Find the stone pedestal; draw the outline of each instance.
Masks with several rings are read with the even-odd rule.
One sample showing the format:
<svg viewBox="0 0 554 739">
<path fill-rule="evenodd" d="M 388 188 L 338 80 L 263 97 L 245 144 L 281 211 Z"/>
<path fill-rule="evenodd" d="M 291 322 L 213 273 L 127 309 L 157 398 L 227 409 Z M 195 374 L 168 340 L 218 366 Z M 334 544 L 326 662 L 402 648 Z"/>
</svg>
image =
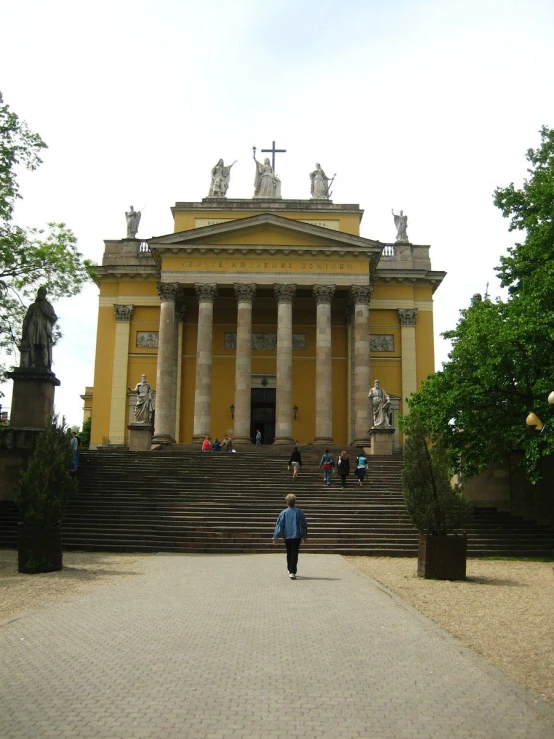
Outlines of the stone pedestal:
<svg viewBox="0 0 554 739">
<path fill-rule="evenodd" d="M 392 456 L 393 448 L 393 436 L 395 432 L 395 428 L 377 427 L 373 427 L 369 432 L 371 443 L 370 454 L 378 456 Z"/>
<path fill-rule="evenodd" d="M 6 374 L 13 382 L 13 389 L 10 422 L 11 427 L 18 428 L 31 428 L 42 429 L 47 419 L 53 412 L 55 387 L 61 384 L 52 371 L 46 368 L 29 368 L 19 367 Z"/>
<path fill-rule="evenodd" d="M 136 423 L 132 423 L 128 425 L 129 435 L 128 445 L 129 451 L 150 451 L 152 443 L 152 438 L 154 429 L 151 425 Z"/>
</svg>

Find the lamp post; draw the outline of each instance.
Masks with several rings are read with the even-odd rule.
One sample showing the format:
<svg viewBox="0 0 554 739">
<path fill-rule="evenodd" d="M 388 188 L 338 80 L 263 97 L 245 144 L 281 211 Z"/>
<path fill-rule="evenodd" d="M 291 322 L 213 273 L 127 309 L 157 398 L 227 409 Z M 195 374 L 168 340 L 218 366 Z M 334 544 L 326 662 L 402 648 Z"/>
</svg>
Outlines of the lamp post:
<svg viewBox="0 0 554 739">
<path fill-rule="evenodd" d="M 234 416 L 235 408 L 234 404 L 231 404 L 230 406 L 230 410 L 232 419 L 234 419 Z"/>
<path fill-rule="evenodd" d="M 297 414 L 299 409 L 297 405 L 295 405 L 292 410 L 293 410 L 294 415 L 294 419 L 296 422 L 297 418 Z"/>
</svg>

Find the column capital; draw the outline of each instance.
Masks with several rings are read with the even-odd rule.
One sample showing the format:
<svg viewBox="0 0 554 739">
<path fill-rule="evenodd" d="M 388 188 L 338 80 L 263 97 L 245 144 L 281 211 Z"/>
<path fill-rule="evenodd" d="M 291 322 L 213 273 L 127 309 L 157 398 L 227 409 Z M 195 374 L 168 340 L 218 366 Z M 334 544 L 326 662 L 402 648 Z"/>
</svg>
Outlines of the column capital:
<svg viewBox="0 0 554 739">
<path fill-rule="evenodd" d="M 313 294 L 316 300 L 317 304 L 325 303 L 330 304 L 332 301 L 335 291 L 335 285 L 317 285 L 313 287 Z"/>
<path fill-rule="evenodd" d="M 209 302 L 213 303 L 218 294 L 218 289 L 216 284 L 195 283 L 195 287 L 194 285 L 198 301 L 199 302 Z"/>
<path fill-rule="evenodd" d="M 132 316 L 133 310 L 134 305 L 124 305 L 114 304 L 113 307 L 116 322 L 130 322 Z"/>
<path fill-rule="evenodd" d="M 418 308 L 412 309 L 398 309 L 398 313 L 401 326 L 415 326 L 418 313 Z"/>
<path fill-rule="evenodd" d="M 278 303 L 292 303 L 295 297 L 296 293 L 296 284 L 274 284 L 274 291 L 276 299 Z"/>
<path fill-rule="evenodd" d="M 161 300 L 163 302 L 171 302 L 175 303 L 177 298 L 177 294 L 179 287 L 179 283 L 170 283 L 158 282 L 156 286 Z"/>
<path fill-rule="evenodd" d="M 234 283 L 233 287 L 237 302 L 252 302 L 256 294 L 256 284 L 250 284 Z"/>
<path fill-rule="evenodd" d="M 362 304 L 369 304 L 373 290 L 373 285 L 364 285 L 362 286 L 351 286 L 350 291 L 352 301 L 355 305 Z"/>
</svg>

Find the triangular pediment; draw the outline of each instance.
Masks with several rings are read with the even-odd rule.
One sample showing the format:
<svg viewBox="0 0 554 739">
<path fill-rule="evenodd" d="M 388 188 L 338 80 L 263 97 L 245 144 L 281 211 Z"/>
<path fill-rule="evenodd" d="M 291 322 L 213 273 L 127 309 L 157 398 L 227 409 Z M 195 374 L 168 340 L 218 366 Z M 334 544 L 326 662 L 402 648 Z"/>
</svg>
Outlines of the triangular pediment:
<svg viewBox="0 0 554 739">
<path fill-rule="evenodd" d="M 175 252 L 182 249 L 239 247 L 263 249 L 287 248 L 328 249 L 343 251 L 365 252 L 369 255 L 380 255 L 383 247 L 380 242 L 341 232 L 328 228 L 268 213 L 245 218 L 241 218 L 154 238 L 149 241 L 150 250 L 161 255 L 168 250 Z"/>
</svg>

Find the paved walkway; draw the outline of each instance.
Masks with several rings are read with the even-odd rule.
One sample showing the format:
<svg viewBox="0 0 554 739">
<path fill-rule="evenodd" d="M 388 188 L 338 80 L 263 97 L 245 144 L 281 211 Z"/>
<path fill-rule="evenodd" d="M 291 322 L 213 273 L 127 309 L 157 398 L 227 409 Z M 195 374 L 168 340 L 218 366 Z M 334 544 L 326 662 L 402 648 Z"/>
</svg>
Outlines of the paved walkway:
<svg viewBox="0 0 554 739">
<path fill-rule="evenodd" d="M 286 574 L 284 553 L 267 555 L 189 556 L 158 555 L 143 561 L 145 573 L 114 586 L 98 586 L 88 594 L 50 605 L 3 624 L 0 628 L 0 735 L 1 739 L 85 738 L 133 739 L 140 737 L 163 739 L 280 737 L 310 739 L 314 737 L 380 739 L 474 738 L 547 739 L 554 736 L 554 711 L 491 667 L 471 651 L 338 556 L 300 555 L 299 580 L 291 581 Z"/>
</svg>

